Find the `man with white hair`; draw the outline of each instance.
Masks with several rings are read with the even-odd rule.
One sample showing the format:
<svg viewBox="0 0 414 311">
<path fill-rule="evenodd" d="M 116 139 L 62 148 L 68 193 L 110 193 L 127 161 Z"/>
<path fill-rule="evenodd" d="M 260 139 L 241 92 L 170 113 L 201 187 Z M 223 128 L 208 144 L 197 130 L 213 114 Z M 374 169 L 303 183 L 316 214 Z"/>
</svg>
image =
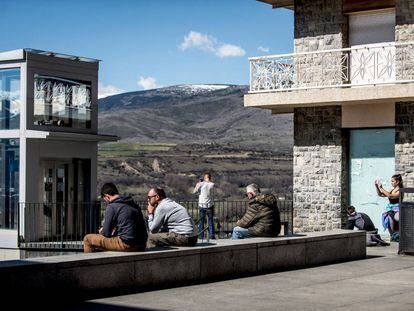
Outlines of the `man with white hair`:
<svg viewBox="0 0 414 311">
<path fill-rule="evenodd" d="M 280 232 L 280 216 L 277 204 L 277 198 L 272 194 L 261 194 L 259 187 L 255 184 L 249 184 L 246 188 L 246 194 L 249 200 L 247 211 L 241 219 L 237 222 L 237 226 L 233 229 L 232 240 L 253 237 L 276 237 Z"/>
</svg>

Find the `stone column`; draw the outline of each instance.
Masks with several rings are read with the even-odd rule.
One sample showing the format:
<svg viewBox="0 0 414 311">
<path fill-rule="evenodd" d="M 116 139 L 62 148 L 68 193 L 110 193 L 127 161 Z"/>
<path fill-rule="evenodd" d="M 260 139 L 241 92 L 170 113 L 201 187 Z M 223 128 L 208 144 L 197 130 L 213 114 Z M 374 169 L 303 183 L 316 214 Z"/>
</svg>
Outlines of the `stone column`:
<svg viewBox="0 0 414 311">
<path fill-rule="evenodd" d="M 395 129 L 396 133 L 395 150 L 395 167 L 396 173 L 400 173 L 402 175 L 405 188 L 406 187 L 414 187 L 414 102 L 398 102 L 396 105 L 396 112 L 395 121 L 396 125 Z"/>
<path fill-rule="evenodd" d="M 395 0 L 396 10 L 396 33 L 395 40 L 398 42 L 403 42 L 414 41 L 414 0 Z"/>
<path fill-rule="evenodd" d="M 396 43 L 414 42 L 414 0 L 396 0 L 396 18 L 395 39 Z M 396 80 L 410 80 L 414 79 L 414 47 L 411 43 L 410 45 L 397 45 L 395 57 L 396 65 Z"/>
<path fill-rule="evenodd" d="M 414 102 L 397 102 L 395 112 L 395 129 L 396 133 L 395 150 L 395 171 L 402 174 L 405 187 L 414 187 Z M 414 41 L 414 0 L 396 0 L 396 43 Z M 414 79 L 414 71 L 411 69 L 414 68 L 414 48 L 407 46 L 402 46 L 397 48 L 396 53 L 396 74 L 398 80 Z"/>
<path fill-rule="evenodd" d="M 346 171 L 344 140 L 341 129 L 341 106 L 327 106 L 325 107 L 295 108 L 294 113 L 293 183 L 294 191 L 293 203 L 294 211 L 294 232 L 323 231 L 342 227 L 343 215 L 341 207 L 347 192 L 342 189 L 347 179 L 343 177 Z"/>
<path fill-rule="evenodd" d="M 295 0 L 295 37 L 294 41 L 295 49 L 295 53 L 340 49 L 347 46 L 348 28 L 348 18 L 342 14 L 342 0 Z M 294 60 L 295 72 L 295 81 L 297 87 L 305 87 L 325 85 L 336 85 L 342 83 L 343 70 L 347 65 L 346 60 L 343 64 L 343 52 L 337 52 L 297 55 Z"/>
</svg>

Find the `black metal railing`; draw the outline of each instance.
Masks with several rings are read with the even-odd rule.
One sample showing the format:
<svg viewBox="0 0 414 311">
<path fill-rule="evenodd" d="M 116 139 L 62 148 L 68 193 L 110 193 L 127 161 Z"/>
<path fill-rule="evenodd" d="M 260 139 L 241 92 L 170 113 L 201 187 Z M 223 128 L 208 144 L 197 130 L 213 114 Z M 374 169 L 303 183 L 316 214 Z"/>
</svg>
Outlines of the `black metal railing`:
<svg viewBox="0 0 414 311">
<path fill-rule="evenodd" d="M 29 249 L 81 249 L 84 235 L 88 233 L 97 232 L 100 224 L 101 218 L 100 214 L 101 210 L 101 202 L 83 202 L 81 203 L 20 203 L 19 211 L 24 211 L 24 223 L 18 225 L 19 235 L 19 247 Z"/>
<path fill-rule="evenodd" d="M 19 211 L 24 211 L 24 223 L 18 225 L 19 231 L 19 247 L 23 249 L 78 250 L 82 248 L 82 241 L 85 234 L 97 232 L 103 221 L 106 204 L 102 204 L 99 202 L 88 202 L 84 203 L 20 203 Z M 231 233 L 237 222 L 245 213 L 248 205 L 248 201 L 228 201 L 220 200 L 214 202 L 214 211 L 213 216 L 216 236 L 221 239 L 230 237 Z M 278 200 L 278 204 L 282 226 L 280 235 L 288 235 L 293 233 L 293 209 L 292 200 Z M 199 220 L 199 206 L 197 201 L 180 201 L 179 203 L 186 208 L 197 224 Z M 137 201 L 139 205 L 145 217 L 147 201 Z M 207 224 L 204 224 L 203 237 L 208 239 Z M 204 221 L 207 222 L 206 216 Z"/>
<path fill-rule="evenodd" d="M 234 227 L 237 226 L 237 221 L 243 216 L 247 209 L 248 203 L 247 201 L 226 201 L 222 200 L 218 201 L 214 201 L 213 216 L 215 230 L 214 231 L 218 238 L 229 238 Z M 278 204 L 282 226 L 280 235 L 288 235 L 293 233 L 293 207 L 292 200 L 278 200 Z M 197 224 L 199 220 L 199 206 L 198 201 L 180 201 L 178 202 L 186 208 Z M 204 216 L 204 223 L 203 238 L 208 239 L 207 218 Z M 146 202 L 138 202 L 145 216 L 146 214 Z"/>
<path fill-rule="evenodd" d="M 213 214 L 215 233 L 219 239 L 229 238 L 234 227 L 237 226 L 237 221 L 243 216 L 247 209 L 248 204 L 247 200 L 240 201 L 218 200 L 214 202 Z M 293 202 L 291 198 L 287 199 L 278 199 L 278 206 L 280 214 L 281 230 L 280 235 L 284 236 L 293 234 Z M 197 225 L 199 221 L 199 206 L 198 201 L 178 201 L 178 203 L 186 207 L 193 218 Z M 147 202 L 145 201 L 136 201 L 140 207 L 145 217 L 148 215 L 146 210 Z M 205 216 L 204 221 L 203 239 L 208 239 L 207 220 L 207 216 Z M 101 214 L 101 221 L 103 220 L 105 205 L 102 205 Z"/>
</svg>

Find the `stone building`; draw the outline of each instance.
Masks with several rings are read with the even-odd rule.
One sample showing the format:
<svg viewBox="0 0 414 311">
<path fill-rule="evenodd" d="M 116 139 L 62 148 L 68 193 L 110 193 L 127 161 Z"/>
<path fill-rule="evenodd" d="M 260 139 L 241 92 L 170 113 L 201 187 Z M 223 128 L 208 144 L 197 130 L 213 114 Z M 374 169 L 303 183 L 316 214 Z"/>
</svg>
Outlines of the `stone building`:
<svg viewBox="0 0 414 311">
<path fill-rule="evenodd" d="M 372 216 L 377 227 L 381 229 L 380 216 L 385 207 L 386 200 L 377 196 L 374 186 L 374 179 L 382 179 L 385 188 L 391 189 L 390 178 L 395 173 L 401 173 L 405 186 L 414 186 L 414 0 L 384 0 L 378 1 L 346 0 L 259 0 L 278 8 L 286 8 L 294 11 L 294 53 L 250 58 L 250 92 L 245 97 L 245 106 L 258 107 L 271 110 L 273 114 L 294 113 L 294 143 L 293 154 L 294 228 L 296 232 L 334 229 L 343 226 L 345 219 L 345 205 L 350 204 Z"/>
</svg>

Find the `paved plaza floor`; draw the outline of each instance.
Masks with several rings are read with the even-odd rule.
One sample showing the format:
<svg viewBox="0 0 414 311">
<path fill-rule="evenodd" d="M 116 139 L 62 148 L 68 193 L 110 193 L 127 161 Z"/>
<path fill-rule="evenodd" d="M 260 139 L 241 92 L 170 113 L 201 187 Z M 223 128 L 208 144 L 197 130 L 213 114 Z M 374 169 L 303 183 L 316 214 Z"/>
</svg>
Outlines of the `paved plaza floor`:
<svg viewBox="0 0 414 311">
<path fill-rule="evenodd" d="M 371 247 L 367 249 L 368 258 L 364 260 L 335 264 L 249 277 L 204 284 L 152 291 L 87 301 L 68 310 L 207 310 L 211 311 L 226 310 L 359 310 L 393 310 L 414 310 L 414 256 L 404 255 L 397 255 L 398 243 L 393 243 L 388 247 Z"/>
</svg>

